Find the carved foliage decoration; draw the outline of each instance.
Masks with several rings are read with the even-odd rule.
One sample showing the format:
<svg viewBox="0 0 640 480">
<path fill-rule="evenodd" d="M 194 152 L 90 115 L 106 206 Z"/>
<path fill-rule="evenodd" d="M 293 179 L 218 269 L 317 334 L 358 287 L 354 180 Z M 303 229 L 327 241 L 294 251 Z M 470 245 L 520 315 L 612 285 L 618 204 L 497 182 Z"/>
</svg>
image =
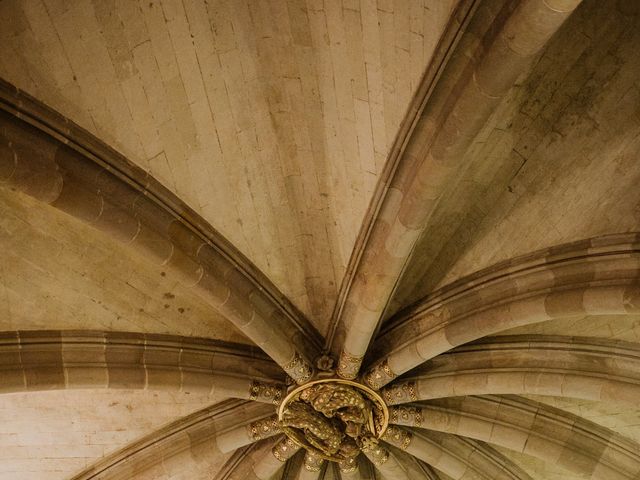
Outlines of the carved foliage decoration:
<svg viewBox="0 0 640 480">
<path fill-rule="evenodd" d="M 350 381 L 337 379 L 315 381 L 294 390 L 284 399 L 279 410 L 279 420 L 282 431 L 296 443 L 314 455 L 343 464 L 348 463 L 349 459 L 354 458 L 364 449 L 372 448 L 384 433 L 388 423 L 388 410 L 381 397 L 366 386 Z"/>
</svg>

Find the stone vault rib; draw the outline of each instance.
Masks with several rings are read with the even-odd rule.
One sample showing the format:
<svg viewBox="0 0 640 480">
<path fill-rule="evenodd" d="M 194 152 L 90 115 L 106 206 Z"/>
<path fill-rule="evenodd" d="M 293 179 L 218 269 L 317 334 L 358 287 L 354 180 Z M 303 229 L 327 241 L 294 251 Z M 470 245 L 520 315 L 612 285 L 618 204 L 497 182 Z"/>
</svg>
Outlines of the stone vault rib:
<svg viewBox="0 0 640 480">
<path fill-rule="evenodd" d="M 400 449 L 387 444 L 389 449 L 392 451 L 403 467 L 407 471 L 408 475 L 411 480 L 440 480 L 441 478 L 432 467 L 421 460 L 404 452 Z"/>
<path fill-rule="evenodd" d="M 396 455 L 409 471 L 416 471 L 417 474 L 410 474 L 411 478 L 421 478 L 425 480 L 441 480 L 440 476 L 433 468 L 417 458 L 402 452 L 396 448 Z"/>
<path fill-rule="evenodd" d="M 305 382 L 314 371 L 309 360 L 314 358 L 320 343 L 319 335 L 302 316 L 248 261 L 195 213 L 147 174 L 89 134 L 5 82 L 0 80 L 0 184 L 16 189 L 65 212 L 124 243 L 145 253 L 149 259 L 168 268 L 182 284 L 191 288 L 266 352 L 298 382 Z"/>
<path fill-rule="evenodd" d="M 347 295 L 341 321 L 344 336 L 338 370 L 339 376 L 349 379 L 356 378 L 364 356 L 397 282 L 418 238 L 447 186 L 461 169 L 465 151 L 519 75 L 526 71 L 533 60 L 581 0 L 561 1 L 524 0 L 513 9 L 513 2 L 508 2 L 481 34 L 470 27 L 461 41 L 467 55 L 457 59 L 467 64 L 457 72 L 448 75 L 449 86 L 439 85 L 432 104 L 427 106 L 414 130 L 374 223 L 351 287 Z"/>
<path fill-rule="evenodd" d="M 237 468 L 242 464 L 244 458 L 260 445 L 259 443 L 255 443 L 242 447 L 235 450 L 233 454 L 220 469 L 215 476 L 214 480 L 228 480 L 235 470 Z"/>
<path fill-rule="evenodd" d="M 21 331 L 0 333 L 0 393 L 57 389 L 106 388 L 162 390 L 174 390 L 186 392 L 219 393 L 229 397 L 278 404 L 286 392 L 281 369 L 256 348 L 224 342 L 172 336 L 115 332 L 74 331 Z"/>
<path fill-rule="evenodd" d="M 363 452 L 369 460 L 382 475 L 386 478 L 392 478 L 395 480 L 410 480 L 406 470 L 396 455 L 392 452 L 383 444 L 379 444 L 374 448 L 366 450 Z"/>
<path fill-rule="evenodd" d="M 342 462 L 338 463 L 338 469 L 341 480 L 356 480 L 361 478 L 361 471 L 363 464 L 368 463 L 368 460 L 362 455 L 360 455 L 354 459 L 350 462 Z"/>
<path fill-rule="evenodd" d="M 195 459 L 209 455 L 213 452 L 230 451 L 279 433 L 279 429 L 270 429 L 268 434 L 258 438 L 254 437 L 251 432 L 253 426 L 264 421 L 271 410 L 268 406 L 244 401 L 235 400 L 222 402 L 180 419 L 128 445 L 119 451 L 107 456 L 73 477 L 72 480 L 114 480 L 134 478 L 138 474 L 157 464 L 183 452 L 188 451 L 191 457 Z M 229 436 L 224 433 L 235 430 L 244 432 L 243 436 Z"/>
<path fill-rule="evenodd" d="M 425 462 L 454 479 L 468 480 L 475 479 L 498 480 L 531 480 L 530 476 L 508 459 L 482 442 L 437 432 L 420 431 L 396 426 L 391 426 L 383 438 L 386 442 Z"/>
<path fill-rule="evenodd" d="M 260 443 L 250 450 L 245 452 L 242 456 L 235 461 L 233 457 L 222 470 L 224 474 L 218 475 L 216 480 L 269 480 L 282 469 L 283 471 L 287 470 L 289 460 L 301 449 L 289 439 L 282 435 L 277 437 Z"/>
<path fill-rule="evenodd" d="M 281 436 L 273 443 L 270 442 L 256 449 L 244 458 L 242 462 L 234 472 L 229 477 L 230 480 L 268 480 L 274 476 L 278 471 L 285 468 L 285 465 L 293 455 L 297 453 L 300 447 L 296 445 L 288 438 Z"/>
<path fill-rule="evenodd" d="M 339 318 L 345 305 L 346 299 L 368 240 L 392 178 L 397 168 L 407 143 L 435 87 L 477 7 L 481 0 L 461 0 L 455 8 L 444 30 L 433 55 L 432 59 L 426 69 L 397 134 L 387 160 L 381 173 L 349 260 L 332 315 L 331 325 L 325 343 L 327 350 L 333 346 Z"/>
<path fill-rule="evenodd" d="M 286 457 L 278 454 L 279 460 L 286 460 L 285 464 L 276 462 L 273 455 L 278 445 L 284 444 L 281 439 L 277 444 L 256 444 L 253 449 L 256 453 L 244 451 L 242 456 L 234 455 L 223 468 L 215 480 L 241 480 L 245 479 L 258 480 L 266 480 L 270 478 L 279 478 L 283 480 L 316 480 L 324 477 L 325 470 L 332 463 L 320 462 L 315 459 L 309 459 L 307 453 L 292 451 L 288 452 Z M 358 457 L 355 462 L 348 465 L 338 465 L 337 474 L 341 480 L 375 480 L 375 470 L 386 479 L 403 480 L 439 480 L 439 476 L 428 466 L 421 461 L 393 447 L 380 444 L 378 448 Z M 280 477 L 273 476 L 283 468 Z"/>
<path fill-rule="evenodd" d="M 320 470 L 316 471 L 309 471 L 304 468 L 304 459 L 306 455 L 306 450 L 300 448 L 294 455 L 285 462 L 280 479 L 281 480 L 297 480 L 305 473 L 309 475 L 302 477 L 311 480 L 316 480 L 322 472 Z"/>
<path fill-rule="evenodd" d="M 361 455 L 358 459 L 358 478 L 361 480 L 376 480 L 380 478 L 375 469 L 372 463 L 368 461 L 365 457 Z M 343 480 L 347 480 L 347 479 L 343 477 Z"/>
<path fill-rule="evenodd" d="M 472 438 L 530 455 L 593 479 L 612 480 L 635 479 L 640 472 L 640 445 L 617 434 L 611 430 L 572 414 L 525 398 L 513 396 L 472 396 L 442 399 L 413 405 L 392 407 L 390 414 L 392 423 L 405 426 L 433 430 Z"/>
<path fill-rule="evenodd" d="M 501 263 L 460 280 L 436 292 L 391 320 L 372 347 L 373 366 L 366 371 L 365 381 L 374 388 L 378 388 L 427 360 L 465 343 L 515 327 L 556 319 L 580 315 L 629 314 L 640 312 L 640 235 L 635 233 L 594 238 L 550 248 Z"/>
<path fill-rule="evenodd" d="M 321 476 L 327 464 L 325 460 L 305 450 L 302 463 L 300 465 L 299 470 L 294 478 L 297 480 L 318 480 Z"/>
<path fill-rule="evenodd" d="M 640 349 L 636 343 L 590 338 L 535 335 L 518 335 L 501 337 L 489 337 L 478 342 L 460 347 L 447 354 L 440 355 L 425 363 L 410 375 L 394 382 L 383 389 L 382 394 L 389 406 L 424 400 L 457 396 L 493 394 L 532 394 L 575 398 L 608 402 L 636 406 L 640 393 Z"/>
</svg>

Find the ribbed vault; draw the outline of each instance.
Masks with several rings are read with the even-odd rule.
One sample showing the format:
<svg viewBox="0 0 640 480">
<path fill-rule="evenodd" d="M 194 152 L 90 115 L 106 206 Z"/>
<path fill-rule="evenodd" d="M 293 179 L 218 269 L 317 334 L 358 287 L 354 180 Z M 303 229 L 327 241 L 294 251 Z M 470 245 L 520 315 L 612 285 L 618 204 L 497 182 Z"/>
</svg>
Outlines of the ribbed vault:
<svg viewBox="0 0 640 480">
<path fill-rule="evenodd" d="M 64 466 L 64 451 L 55 458 L 54 441 L 30 450 L 55 461 L 32 474 L 73 479 L 359 480 L 535 480 L 562 475 L 567 479 L 632 480 L 640 478 L 640 205 L 639 189 L 640 11 L 629 2 L 609 0 L 462 0 L 455 2 L 281 1 L 235 2 L 54 2 L 0 3 L 0 249 L 0 395 L 44 405 L 48 398 L 128 398 L 135 392 L 153 404 L 155 393 L 193 399 L 137 439 L 83 457 L 84 467 Z M 286 399 L 320 381 L 375 390 L 388 410 L 388 427 L 378 436 L 347 429 L 366 424 L 344 403 L 341 417 L 317 407 L 343 398 L 308 394 L 300 432 L 311 441 L 301 445 L 285 421 Z M 18 431 L 0 431 L 0 475 L 22 473 L 19 462 L 3 470 L 3 447 L 28 440 L 35 416 Z M 337 462 L 320 455 L 333 434 L 356 449 Z"/>
</svg>

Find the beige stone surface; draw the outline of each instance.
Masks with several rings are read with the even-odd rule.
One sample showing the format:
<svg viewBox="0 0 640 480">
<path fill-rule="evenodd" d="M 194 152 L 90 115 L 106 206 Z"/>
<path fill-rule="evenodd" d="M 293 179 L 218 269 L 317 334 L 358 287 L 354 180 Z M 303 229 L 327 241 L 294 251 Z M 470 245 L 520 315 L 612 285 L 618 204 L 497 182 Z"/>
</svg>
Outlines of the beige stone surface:
<svg viewBox="0 0 640 480">
<path fill-rule="evenodd" d="M 466 169 L 442 201 L 422 236 L 393 301 L 391 313 L 400 306 L 417 300 L 431 290 L 499 261 L 553 245 L 609 233 L 620 233 L 640 229 L 640 172 L 636 165 L 640 151 L 639 116 L 640 92 L 637 81 L 640 71 L 637 47 L 640 40 L 639 17 L 623 9 L 629 2 L 591 1 L 583 4 L 554 38 L 529 75 L 520 79 L 485 126 L 466 155 Z"/>
<path fill-rule="evenodd" d="M 628 315 L 601 315 L 579 316 L 575 318 L 559 319 L 538 324 L 520 327 L 503 332 L 509 335 L 530 334 L 568 335 L 585 336 L 614 339 L 638 343 L 640 342 L 640 316 L 630 314 Z"/>
<path fill-rule="evenodd" d="M 296 304 L 325 329 L 344 270 L 370 198 L 398 128 L 455 1 L 451 0 L 404 2 L 306 2 L 301 0 L 246 2 L 224 1 L 70 1 L 1 2 L 0 74 L 86 128 L 155 176 L 207 219 L 260 267 Z"/>
<path fill-rule="evenodd" d="M 145 172 L 87 133 L 31 99 L 6 82 L 2 82 L 2 95 L 8 109 L 2 116 L 4 179 L 8 186 L 19 190 L 74 217 L 134 249 L 145 253 L 148 260 L 166 268 L 167 279 L 177 279 L 181 286 L 190 288 L 274 359 L 298 382 L 308 379 L 313 370 L 307 357 L 315 357 L 313 345 L 319 345 L 318 335 L 308 323 L 240 253 L 174 195 Z M 25 109 L 24 120 L 17 120 L 15 114 L 22 116 Z M 53 129 L 58 135 L 42 134 Z M 309 350 L 304 354 L 299 353 L 303 348 Z"/>
<path fill-rule="evenodd" d="M 203 455 L 196 458 L 187 451 L 178 454 L 170 458 L 165 461 L 151 466 L 143 472 L 135 476 L 135 480 L 181 480 L 208 479 L 213 478 L 231 454 L 221 454 L 217 452 L 211 452 L 207 455 Z"/>
<path fill-rule="evenodd" d="M 390 414 L 392 424 L 450 433 L 479 440 L 529 455 L 544 461 L 596 479 L 608 480 L 632 478 L 640 472 L 640 444 L 616 433 L 611 429 L 590 421 L 583 415 L 578 416 L 537 401 L 533 402 L 518 396 L 465 396 L 425 402 L 415 406 L 392 407 Z"/>
<path fill-rule="evenodd" d="M 544 43 L 579 0 L 467 1 L 441 0 L 1 0 L 0 5 L 0 75 L 97 136 L 88 150 L 65 120 L 47 124 L 3 84 L 0 111 L 0 180 L 46 200 L 51 186 L 53 208 L 0 184 L 0 391 L 33 390 L 0 395 L 0 479 L 88 479 L 371 480 L 375 461 L 380 479 L 559 480 L 637 478 L 640 435 L 640 235 L 640 86 L 640 9 L 633 1 L 585 0 L 544 49 Z M 309 379 L 317 351 L 287 300 L 298 306 L 324 336 L 342 312 L 332 313 L 346 271 L 352 275 L 354 244 L 367 263 L 359 300 L 372 315 L 355 315 L 356 333 L 374 333 L 391 291 L 396 291 L 386 314 L 392 316 L 369 344 L 366 334 L 355 342 L 364 355 L 368 384 L 381 390 L 388 404 L 423 401 L 448 410 L 406 430 L 390 430 L 378 455 L 370 455 L 350 477 L 331 464 L 325 473 L 301 472 L 302 454 L 282 437 L 272 395 L 284 396 L 283 383 L 270 391 L 256 381 L 285 381 L 281 366 L 301 383 Z M 454 50 L 446 75 L 437 77 L 407 159 L 399 159 L 401 178 L 394 178 L 391 148 L 419 112 L 413 94 L 432 87 L 419 80 L 455 7 L 463 4 L 473 12 L 472 31 Z M 249 258 L 284 294 L 280 295 L 249 265 L 182 221 L 198 217 L 147 188 L 152 181 L 91 157 L 109 144 L 175 193 Z M 492 395 L 498 404 L 518 394 L 562 411 L 522 404 L 522 408 L 478 407 L 476 395 Z M 363 218 L 383 224 L 383 236 L 358 237 Z M 203 354 L 193 336 L 204 337 L 228 353 Z M 216 405 L 211 389 L 244 399 Z M 83 335 L 66 332 L 62 348 L 51 330 L 85 330 Z M 89 385 L 108 387 L 100 390 L 39 390 Z M 420 471 L 417 457 L 446 472 Z M 124 185 L 133 185 L 136 197 L 128 205 Z M 129 247 L 113 241 L 128 228 Z M 423 227 L 411 259 L 405 261 Z M 77 346 L 90 334 L 93 344 Z M 541 47 L 541 58 L 527 57 Z"/>
<path fill-rule="evenodd" d="M 630 341 L 638 343 L 640 332 L 639 320 L 636 316 L 630 315 L 628 316 L 590 316 L 553 322 L 544 322 L 538 325 L 523 327 L 505 332 L 511 334 L 554 334 L 581 335 Z M 528 397 L 574 414 L 611 429 L 640 443 L 640 408 L 628 408 L 622 409 L 614 403 L 608 402 L 597 402 L 580 399 L 561 397 L 553 397 L 537 395 L 532 395 Z"/>
<path fill-rule="evenodd" d="M 536 325 L 523 327 L 504 332 L 510 334 L 552 334 L 581 335 L 622 340 L 638 343 L 640 336 L 639 319 L 633 315 L 627 316 L 590 316 L 551 322 L 546 322 Z M 621 408 L 613 402 L 597 402 L 574 398 L 532 395 L 528 397 L 574 414 L 611 429 L 640 443 L 640 408 Z"/>
<path fill-rule="evenodd" d="M 565 398 L 542 396 L 528 396 L 532 399 L 555 407 L 587 419 L 593 422 L 611 429 L 621 434 L 630 439 L 640 442 L 640 406 L 636 408 L 620 409 L 610 403 L 589 401 L 571 398 Z"/>
<path fill-rule="evenodd" d="M 640 263 L 637 253 L 637 233 L 588 239 L 521 256 L 480 271 L 433 293 L 423 301 L 406 310 L 381 331 L 370 353 L 372 366 L 365 372 L 365 380 L 372 387 L 379 388 L 406 372 L 428 360 L 466 343 L 519 326 L 532 325 L 554 319 L 562 320 L 579 318 L 588 315 L 637 315 L 640 310 L 638 299 Z"/>
<path fill-rule="evenodd" d="M 575 474 L 568 470 L 547 462 L 544 462 L 533 457 L 502 448 L 496 446 L 496 450 L 500 451 L 505 456 L 525 470 L 529 472 L 533 480 L 583 480 L 589 477 Z"/>
<path fill-rule="evenodd" d="M 0 396 L 0 478 L 7 480 L 66 479 L 104 456 L 171 421 L 200 409 L 220 399 L 208 395 L 163 391 L 156 392 L 123 390 L 77 390 L 7 394 Z"/>
<path fill-rule="evenodd" d="M 166 268 L 154 265 L 143 256 L 69 216 L 20 193 L 0 187 L 0 247 L 3 252 L 3 260 L 0 264 L 0 330 L 75 329 L 128 331 L 146 333 L 159 333 L 216 338 L 245 343 L 249 341 L 210 306 L 166 274 Z"/>
<path fill-rule="evenodd" d="M 429 99 L 429 106 L 413 119 L 416 126 L 408 139 L 399 165 L 380 208 L 380 212 L 371 227 L 371 233 L 361 258 L 355 278 L 348 291 L 340 320 L 338 342 L 343 343 L 338 373 L 343 378 L 355 378 L 368 346 L 380 323 L 419 240 L 429 230 L 429 221 L 447 191 L 451 190 L 468 167 L 466 153 L 518 78 L 527 73 L 547 44 L 580 1 L 567 1 L 562 9 L 558 9 L 546 2 L 525 0 L 517 3 L 488 2 L 482 6 L 462 35 L 456 50 Z"/>
</svg>

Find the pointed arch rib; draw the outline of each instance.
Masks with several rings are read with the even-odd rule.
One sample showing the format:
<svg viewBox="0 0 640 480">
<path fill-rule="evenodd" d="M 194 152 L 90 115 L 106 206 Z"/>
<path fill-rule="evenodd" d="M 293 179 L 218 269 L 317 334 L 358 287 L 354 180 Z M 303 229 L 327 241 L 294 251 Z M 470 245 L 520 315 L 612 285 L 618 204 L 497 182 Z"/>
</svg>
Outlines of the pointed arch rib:
<svg viewBox="0 0 640 480">
<path fill-rule="evenodd" d="M 268 480 L 280 470 L 301 448 L 291 440 L 283 435 L 272 448 L 255 461 L 252 470 L 258 480 Z M 245 480 L 242 476 L 240 480 Z"/>
<path fill-rule="evenodd" d="M 300 448 L 284 435 L 280 435 L 274 439 L 262 442 L 244 454 L 241 458 L 236 459 L 232 458 L 232 464 L 225 466 L 217 477 L 218 480 L 269 480 L 281 469 L 285 466 L 293 456 L 297 453 Z"/>
<path fill-rule="evenodd" d="M 296 480 L 318 480 L 320 479 L 327 462 L 322 458 L 307 451 L 304 452 L 303 460 L 295 477 Z"/>
<path fill-rule="evenodd" d="M 363 463 L 367 461 L 363 455 L 359 455 L 359 456 L 342 461 L 337 464 L 341 480 L 356 480 L 360 478 L 361 474 L 361 468 Z"/>
<path fill-rule="evenodd" d="M 341 321 L 344 337 L 338 372 L 344 378 L 356 378 L 363 358 L 397 282 L 418 238 L 447 186 L 463 167 L 464 153 L 504 96 L 581 0 L 523 0 L 513 9 L 511 1 L 486 25 L 475 24 L 463 37 L 455 71 L 447 71 L 446 82 L 436 87 L 431 104 L 427 106 L 408 141 L 397 171 L 382 203 L 380 212 L 373 225 L 345 303 Z"/>
<path fill-rule="evenodd" d="M 397 480 L 410 480 L 409 476 L 406 469 L 399 460 L 397 456 L 381 443 L 372 448 L 364 450 L 364 453 L 369 460 L 374 466 L 385 478 Z"/>
<path fill-rule="evenodd" d="M 234 400 L 223 402 L 182 418 L 128 445 L 116 453 L 107 456 L 73 477 L 72 480 L 111 480 L 132 478 L 159 463 L 184 452 L 189 452 L 190 456 L 195 459 L 208 456 L 242 447 L 258 440 L 251 435 L 252 426 L 265 420 L 265 415 L 273 410 L 268 406 L 244 401 Z M 223 434 L 230 430 L 242 430 L 245 436 L 232 438 Z M 272 435 L 279 434 L 279 430 L 272 430 Z"/>
<path fill-rule="evenodd" d="M 390 413 L 393 424 L 438 431 L 467 437 L 493 444 L 538 458 L 545 462 L 560 466 L 587 478 L 606 480 L 635 479 L 640 473 L 640 445 L 617 434 L 611 430 L 579 417 L 541 403 L 515 396 L 485 396 L 481 397 L 456 397 L 407 406 L 392 407 Z"/>
<path fill-rule="evenodd" d="M 442 433 L 422 431 L 395 426 L 390 426 L 383 437 L 385 441 L 434 467 L 455 480 L 463 479 L 510 480 L 532 480 L 529 476 L 512 462 L 493 449 L 480 442 Z"/>
<path fill-rule="evenodd" d="M 640 397 L 640 347 L 636 344 L 626 342 L 591 338 L 532 335 L 488 338 L 459 348 L 428 361 L 410 377 L 394 382 L 381 391 L 388 405 L 395 405 L 423 400 L 470 395 L 505 394 L 531 394 L 568 397 L 637 406 L 637 402 Z"/>
<path fill-rule="evenodd" d="M 372 348 L 373 366 L 364 374 L 365 381 L 373 388 L 380 388 L 398 376 L 436 356 L 462 344 L 515 327 L 561 318 L 590 315 L 619 315 L 640 313 L 640 233 L 631 233 L 590 239 L 558 246 L 504 262 L 465 278 L 437 292 L 391 321 Z"/>
<path fill-rule="evenodd" d="M 418 480 L 440 480 L 440 476 L 427 464 L 415 457 L 404 452 L 388 443 L 383 442 L 380 446 L 383 454 L 372 455 L 370 452 L 367 457 L 369 461 L 361 462 L 377 469 L 381 478 L 385 480 L 397 479 Z M 388 459 L 379 465 L 381 457 Z M 344 474 L 342 479 L 345 480 Z"/>
<path fill-rule="evenodd" d="M 442 474 L 438 474 L 432 467 L 421 460 L 387 443 L 388 448 L 393 452 L 400 463 L 407 472 L 410 480 L 440 480 Z"/>
<path fill-rule="evenodd" d="M 441 480 L 441 476 L 430 466 L 421 460 L 412 457 L 416 462 L 419 468 L 423 475 L 425 480 Z"/>
<path fill-rule="evenodd" d="M 344 464 L 338 464 L 339 478 L 342 480 L 375 480 L 381 476 L 376 475 L 376 468 L 368 458 L 364 454 L 360 454 L 355 460 L 354 462 L 347 462 Z"/>
<path fill-rule="evenodd" d="M 393 452 L 400 463 L 407 472 L 410 480 L 440 480 L 440 475 L 430 466 L 423 461 L 402 451 L 398 448 L 388 445 Z"/>
<path fill-rule="evenodd" d="M 249 445 L 236 449 L 230 458 L 225 463 L 216 474 L 213 480 L 228 480 L 235 470 L 240 467 L 244 459 L 254 450 L 260 447 L 260 443 L 254 443 Z"/>
<path fill-rule="evenodd" d="M 374 466 L 363 454 L 358 457 L 358 471 L 360 480 L 378 480 L 380 475 L 377 475 L 376 470 Z"/>
<path fill-rule="evenodd" d="M 150 261 L 163 265 L 185 286 L 192 289 L 267 353 L 298 382 L 304 382 L 311 376 L 313 369 L 308 359 L 315 356 L 320 343 L 319 335 L 302 316 L 256 268 L 200 217 L 150 176 L 83 130 L 0 79 L 0 184 L 23 192 L 64 212 L 145 254 Z"/>
<path fill-rule="evenodd" d="M 282 370 L 257 348 L 223 342 L 184 337 L 118 332 L 71 331 L 21 331 L 0 333 L 0 393 L 57 389 L 108 388 L 142 389 L 213 393 L 235 398 L 278 404 L 286 392 Z"/>
</svg>

